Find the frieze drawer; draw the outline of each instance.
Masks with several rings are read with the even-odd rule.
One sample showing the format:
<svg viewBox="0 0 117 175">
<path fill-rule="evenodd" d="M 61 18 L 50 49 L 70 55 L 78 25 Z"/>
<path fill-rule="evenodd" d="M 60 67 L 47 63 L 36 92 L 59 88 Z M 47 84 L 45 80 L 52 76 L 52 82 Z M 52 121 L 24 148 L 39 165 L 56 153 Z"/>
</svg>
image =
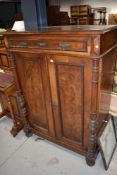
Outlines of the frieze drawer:
<svg viewBox="0 0 117 175">
<path fill-rule="evenodd" d="M 90 39 L 80 40 L 82 39 L 78 40 L 73 40 L 73 38 L 68 40 L 69 39 L 65 40 L 64 39 L 62 40 L 58 39 L 54 38 L 56 39 L 52 39 L 48 38 L 50 39 L 38 39 L 40 40 L 35 39 L 25 40 L 21 39 L 11 40 L 9 42 L 10 47 L 13 48 L 32 48 L 36 49 L 37 48 L 51 50 L 58 50 L 69 51 L 73 51 L 80 52 L 89 53 L 89 49 L 88 44 L 89 46 Z"/>
</svg>

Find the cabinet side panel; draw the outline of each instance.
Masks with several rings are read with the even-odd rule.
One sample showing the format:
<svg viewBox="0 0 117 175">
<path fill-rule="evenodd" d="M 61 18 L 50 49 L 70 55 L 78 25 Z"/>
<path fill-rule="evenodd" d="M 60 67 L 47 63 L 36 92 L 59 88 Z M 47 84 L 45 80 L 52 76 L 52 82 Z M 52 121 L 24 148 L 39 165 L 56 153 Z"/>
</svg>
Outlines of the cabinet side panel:
<svg viewBox="0 0 117 175">
<path fill-rule="evenodd" d="M 62 64 L 64 65 L 58 65 L 56 68 L 56 72 L 58 88 L 58 94 L 60 103 L 61 117 L 61 121 L 62 133 L 63 137 L 68 138 L 66 139 L 72 140 L 76 142 L 82 142 L 83 126 L 83 81 L 84 74 L 83 76 L 83 66 L 77 65 L 67 64 L 69 65 Z"/>
<path fill-rule="evenodd" d="M 112 50 L 112 51 L 105 55 L 102 59 L 101 73 L 100 80 L 101 78 L 100 87 L 100 95 L 99 108 L 100 116 L 101 116 L 107 116 L 110 110 L 111 100 L 112 97 L 111 96 L 112 89 L 113 83 L 113 79 L 115 66 L 116 56 L 116 50 Z M 101 118 L 103 117 L 99 117 Z"/>
</svg>

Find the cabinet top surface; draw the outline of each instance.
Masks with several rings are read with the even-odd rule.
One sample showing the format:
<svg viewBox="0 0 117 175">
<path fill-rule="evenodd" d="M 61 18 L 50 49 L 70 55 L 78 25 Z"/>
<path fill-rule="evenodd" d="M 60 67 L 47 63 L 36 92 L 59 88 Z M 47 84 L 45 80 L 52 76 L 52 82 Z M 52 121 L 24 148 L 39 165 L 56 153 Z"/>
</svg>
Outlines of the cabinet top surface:
<svg viewBox="0 0 117 175">
<path fill-rule="evenodd" d="M 71 25 L 69 26 L 53 26 L 40 28 L 36 30 L 24 31 L 20 31 L 22 32 L 18 31 L 19 32 L 10 31 L 5 32 L 4 35 L 5 33 L 8 34 L 22 34 L 20 33 L 24 34 L 22 33 L 28 34 L 32 34 L 36 33 L 34 34 L 38 33 L 36 34 L 42 33 L 40 34 L 47 33 L 69 33 L 71 32 L 75 34 L 89 34 L 87 33 L 92 34 L 103 34 L 114 29 L 117 29 L 117 25 Z"/>
</svg>

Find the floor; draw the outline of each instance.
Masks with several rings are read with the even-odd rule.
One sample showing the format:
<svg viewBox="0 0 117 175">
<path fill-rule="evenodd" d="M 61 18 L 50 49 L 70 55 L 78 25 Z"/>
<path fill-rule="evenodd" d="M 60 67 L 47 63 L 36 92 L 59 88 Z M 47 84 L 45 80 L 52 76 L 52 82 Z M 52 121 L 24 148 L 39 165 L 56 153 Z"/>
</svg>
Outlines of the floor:
<svg viewBox="0 0 117 175">
<path fill-rule="evenodd" d="M 0 175 L 55 175 L 79 175 L 83 174 L 96 175 L 117 175 L 117 149 L 116 149 L 110 165 L 107 171 L 104 168 L 102 159 L 100 154 L 98 155 L 95 166 L 91 167 L 87 166 L 84 157 L 76 153 L 57 145 L 50 142 L 46 140 L 39 139 L 39 137 L 35 135 L 29 138 L 26 137 L 23 131 L 21 131 L 14 139 L 11 135 L 9 131 L 12 126 L 12 123 L 10 119 L 6 117 L 3 117 L 0 121 Z"/>
</svg>

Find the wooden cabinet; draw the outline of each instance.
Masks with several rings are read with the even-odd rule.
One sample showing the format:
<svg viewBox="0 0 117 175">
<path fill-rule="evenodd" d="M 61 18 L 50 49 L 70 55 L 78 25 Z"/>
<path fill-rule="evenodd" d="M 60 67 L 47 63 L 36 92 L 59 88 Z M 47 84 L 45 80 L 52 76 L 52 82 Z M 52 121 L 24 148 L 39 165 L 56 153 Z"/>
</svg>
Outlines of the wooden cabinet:
<svg viewBox="0 0 117 175">
<path fill-rule="evenodd" d="M 13 75 L 11 69 L 10 64 L 10 60 L 9 60 L 7 51 L 5 47 L 4 38 L 4 36 L 2 35 L 0 35 L 0 108 L 1 106 L 0 114 L 0 118 L 6 115 L 11 117 L 13 122 L 13 126 L 11 130 L 12 135 L 15 136 L 16 136 L 19 131 L 23 128 L 23 126 L 21 122 L 21 118 L 16 118 L 16 114 L 15 116 L 13 105 L 18 106 L 16 105 L 17 101 L 17 98 L 14 104 L 12 104 L 12 101 L 11 96 L 14 96 L 14 94 L 16 90 L 16 88 Z M 20 116 L 20 113 L 17 109 L 17 116 Z"/>
<path fill-rule="evenodd" d="M 77 5 L 75 6 L 71 6 L 70 9 L 72 18 L 74 16 L 85 16 L 89 15 L 90 11 L 90 6 L 88 5 Z"/>
<path fill-rule="evenodd" d="M 10 64 L 8 58 L 7 52 L 5 46 L 4 39 L 3 35 L 0 35 L 0 69 L 6 69 L 6 70 L 10 69 Z"/>
<path fill-rule="evenodd" d="M 60 6 L 52 5 L 48 6 L 47 7 L 47 22 L 48 26 L 54 26 L 65 25 L 69 25 L 70 21 L 69 23 L 69 19 L 68 12 L 64 11 L 61 12 L 60 10 Z"/>
<path fill-rule="evenodd" d="M 87 16 L 71 17 L 71 24 L 74 25 L 90 25 L 88 24 L 92 25 L 94 23 L 93 16 L 95 15 L 91 14 Z"/>
<path fill-rule="evenodd" d="M 81 25 L 86 25 L 93 24 L 94 15 L 95 14 L 91 13 L 91 9 L 90 6 L 86 5 L 78 5 L 76 6 L 71 6 L 70 11 L 71 9 L 71 24 L 74 25 L 78 25 L 76 24 Z"/>
<path fill-rule="evenodd" d="M 94 165 L 98 150 L 97 139 L 101 128 L 107 119 L 108 118 L 109 100 L 107 104 L 103 95 L 103 91 L 111 92 L 112 83 L 113 79 L 112 78 L 113 70 L 116 57 L 115 53 L 115 49 L 117 46 L 117 26 L 110 26 L 62 26 L 60 27 L 50 27 L 42 28 L 37 32 L 9 32 L 5 33 L 6 43 L 13 68 L 17 89 L 16 94 L 24 125 L 24 130 L 28 136 L 33 132 L 40 136 L 41 136 L 75 151 L 85 156 L 87 161 L 88 165 Z M 106 111 L 103 110 L 103 104 L 106 104 Z M 110 38 L 110 42 L 106 41 Z"/>
</svg>

